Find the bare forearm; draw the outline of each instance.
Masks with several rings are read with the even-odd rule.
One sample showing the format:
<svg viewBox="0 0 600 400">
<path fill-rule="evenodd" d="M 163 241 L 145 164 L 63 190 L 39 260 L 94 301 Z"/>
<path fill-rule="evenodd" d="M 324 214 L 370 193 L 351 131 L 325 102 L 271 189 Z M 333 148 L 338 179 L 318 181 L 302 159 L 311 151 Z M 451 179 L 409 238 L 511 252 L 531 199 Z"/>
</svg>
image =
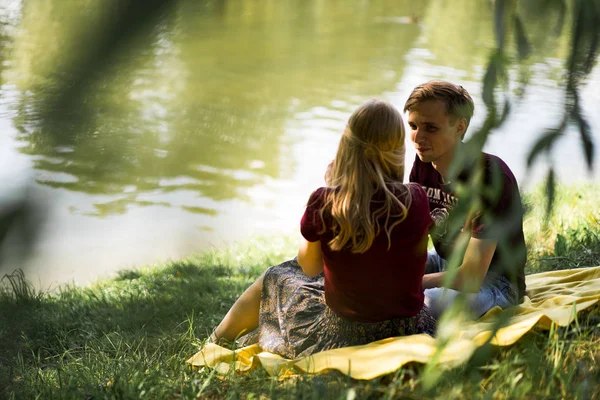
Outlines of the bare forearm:
<svg viewBox="0 0 600 400">
<path fill-rule="evenodd" d="M 454 270 L 424 275 L 423 284 L 424 289 L 439 287 L 444 287 L 465 292 L 478 292 L 485 278 L 494 254 L 496 248 L 497 242 L 492 240 L 487 240 L 474 238 L 470 238 L 461 266 Z M 447 275 L 452 274 L 452 276 Z"/>
<path fill-rule="evenodd" d="M 439 287 L 444 287 L 465 292 L 478 292 L 481 286 L 483 279 L 481 277 L 468 274 L 463 266 L 452 272 L 447 271 L 423 275 L 423 288 L 425 289 Z M 447 277 L 450 273 L 454 274 L 453 278 Z M 446 282 L 447 278 L 452 280 L 450 282 Z"/>
</svg>

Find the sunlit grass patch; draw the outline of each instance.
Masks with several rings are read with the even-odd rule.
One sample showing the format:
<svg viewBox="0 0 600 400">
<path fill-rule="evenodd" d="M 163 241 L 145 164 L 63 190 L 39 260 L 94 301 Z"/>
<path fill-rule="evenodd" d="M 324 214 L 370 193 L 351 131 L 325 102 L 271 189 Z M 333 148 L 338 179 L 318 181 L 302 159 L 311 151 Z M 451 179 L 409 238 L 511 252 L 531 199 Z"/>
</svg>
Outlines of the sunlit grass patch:
<svg viewBox="0 0 600 400">
<path fill-rule="evenodd" d="M 551 215 L 547 218 L 545 210 L 546 195 L 542 186 L 538 186 L 535 190 L 522 196 L 527 210 L 524 225 L 529 256 L 526 273 L 531 273 L 551 270 L 573 268 L 600 265 L 600 199 L 598 195 L 599 189 L 597 185 L 582 184 L 567 186 L 559 186 L 556 194 L 555 203 Z"/>
</svg>

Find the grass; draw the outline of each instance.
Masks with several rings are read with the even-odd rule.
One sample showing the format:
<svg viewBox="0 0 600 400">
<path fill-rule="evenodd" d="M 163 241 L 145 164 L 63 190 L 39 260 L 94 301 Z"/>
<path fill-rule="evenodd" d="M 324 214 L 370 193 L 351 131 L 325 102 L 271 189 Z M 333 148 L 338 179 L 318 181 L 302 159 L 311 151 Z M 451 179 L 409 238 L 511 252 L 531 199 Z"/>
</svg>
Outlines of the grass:
<svg viewBox="0 0 600 400">
<path fill-rule="evenodd" d="M 530 332 L 515 345 L 507 348 L 483 348 L 464 366 L 442 373 L 430 388 L 424 384 L 423 365 L 409 365 L 391 375 L 370 381 L 355 381 L 337 373 L 314 376 L 306 376 L 280 381 L 259 370 L 244 375 L 216 376 L 211 370 L 189 371 L 184 361 L 195 353 L 238 295 L 268 266 L 286 259 L 295 252 L 295 241 L 290 238 L 269 238 L 206 253 L 166 265 L 123 271 L 113 280 L 99 282 L 89 288 L 65 287 L 54 293 L 40 293 L 32 289 L 19 273 L 4 278 L 0 291 L 0 399 L 150 399 L 207 398 L 254 399 L 277 398 L 311 399 L 394 398 L 492 399 L 547 398 L 591 399 L 600 397 L 600 318 L 597 309 L 579 315 L 578 323 L 566 328 Z M 529 211 L 525 223 L 529 253 L 528 272 L 600 265 L 600 202 L 597 198 L 598 187 L 571 186 L 559 188 L 554 215 L 544 223 L 543 192 L 535 191 L 523 197 Z"/>
<path fill-rule="evenodd" d="M 549 219 L 546 215 L 545 208 L 546 197 L 543 189 L 540 185 L 531 193 L 524 195 L 523 201 L 528 211 L 524 222 L 524 226 L 529 253 L 528 262 L 526 273 L 532 273 L 560 269 L 574 268 L 600 265 L 600 199 L 598 195 L 600 187 L 596 185 L 581 185 L 559 186 L 556 195 L 555 205 Z"/>
</svg>

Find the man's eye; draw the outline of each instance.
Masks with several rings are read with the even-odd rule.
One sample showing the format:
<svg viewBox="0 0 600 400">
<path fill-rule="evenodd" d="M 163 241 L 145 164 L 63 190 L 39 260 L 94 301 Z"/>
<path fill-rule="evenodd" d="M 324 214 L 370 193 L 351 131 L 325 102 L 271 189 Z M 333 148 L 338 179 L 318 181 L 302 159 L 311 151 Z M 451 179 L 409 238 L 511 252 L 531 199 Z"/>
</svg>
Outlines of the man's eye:
<svg viewBox="0 0 600 400">
<path fill-rule="evenodd" d="M 435 131 L 437 128 L 435 126 L 429 125 L 427 126 L 427 130 L 431 132 L 431 131 Z"/>
</svg>

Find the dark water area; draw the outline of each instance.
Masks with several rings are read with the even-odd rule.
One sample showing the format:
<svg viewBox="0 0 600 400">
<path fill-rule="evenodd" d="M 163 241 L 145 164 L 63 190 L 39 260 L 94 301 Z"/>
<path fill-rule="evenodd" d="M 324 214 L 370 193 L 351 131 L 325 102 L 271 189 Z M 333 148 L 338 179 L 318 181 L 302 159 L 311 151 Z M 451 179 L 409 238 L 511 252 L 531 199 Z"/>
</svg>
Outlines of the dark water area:
<svg viewBox="0 0 600 400">
<path fill-rule="evenodd" d="M 488 61 L 497 45 L 494 4 L 487 1 L 375 1 L 267 0 L 178 1 L 138 29 L 130 29 L 125 40 L 102 42 L 101 38 L 120 12 L 101 1 L 83 0 L 76 7 L 57 0 L 39 2 L 22 0 L 0 2 L 0 177 L 5 189 L 0 197 L 4 201 L 32 181 L 31 194 L 46 212 L 24 272 L 37 286 L 52 287 L 64 283 L 84 284 L 120 269 L 155 263 L 256 236 L 295 234 L 308 195 L 323 182 L 325 168 L 334 155 L 340 134 L 352 109 L 370 97 L 387 98 L 400 109 L 413 87 L 429 79 L 443 79 L 462 84 L 473 96 L 477 107 L 470 133 L 482 126 L 487 113 L 481 92 Z M 570 124 L 549 157 L 541 157 L 535 167 L 527 169 L 527 155 L 539 135 L 560 123 L 565 99 L 565 67 L 570 53 L 573 9 L 559 1 L 520 1 L 510 15 L 518 15 L 519 24 L 511 25 L 507 38 L 524 28 L 528 53 L 523 57 L 523 41 L 507 39 L 505 57 L 507 76 L 504 94 L 513 105 L 507 122 L 493 131 L 484 148 L 508 162 L 524 189 L 541 182 L 548 165 L 553 162 L 560 182 L 599 181 L 597 156 L 591 172 L 586 168 L 579 131 Z M 580 93 L 582 110 L 596 144 L 600 136 L 600 69 L 596 64 L 581 82 Z M 87 64 L 79 61 L 104 43 L 105 47 Z M 78 91 L 74 76 L 87 78 L 84 89 Z M 415 153 L 409 143 L 407 161 L 408 169 Z M 63 93 L 65 101 L 56 104 L 57 93 Z M 2 274 L 13 270 L 6 261 Z"/>
</svg>

